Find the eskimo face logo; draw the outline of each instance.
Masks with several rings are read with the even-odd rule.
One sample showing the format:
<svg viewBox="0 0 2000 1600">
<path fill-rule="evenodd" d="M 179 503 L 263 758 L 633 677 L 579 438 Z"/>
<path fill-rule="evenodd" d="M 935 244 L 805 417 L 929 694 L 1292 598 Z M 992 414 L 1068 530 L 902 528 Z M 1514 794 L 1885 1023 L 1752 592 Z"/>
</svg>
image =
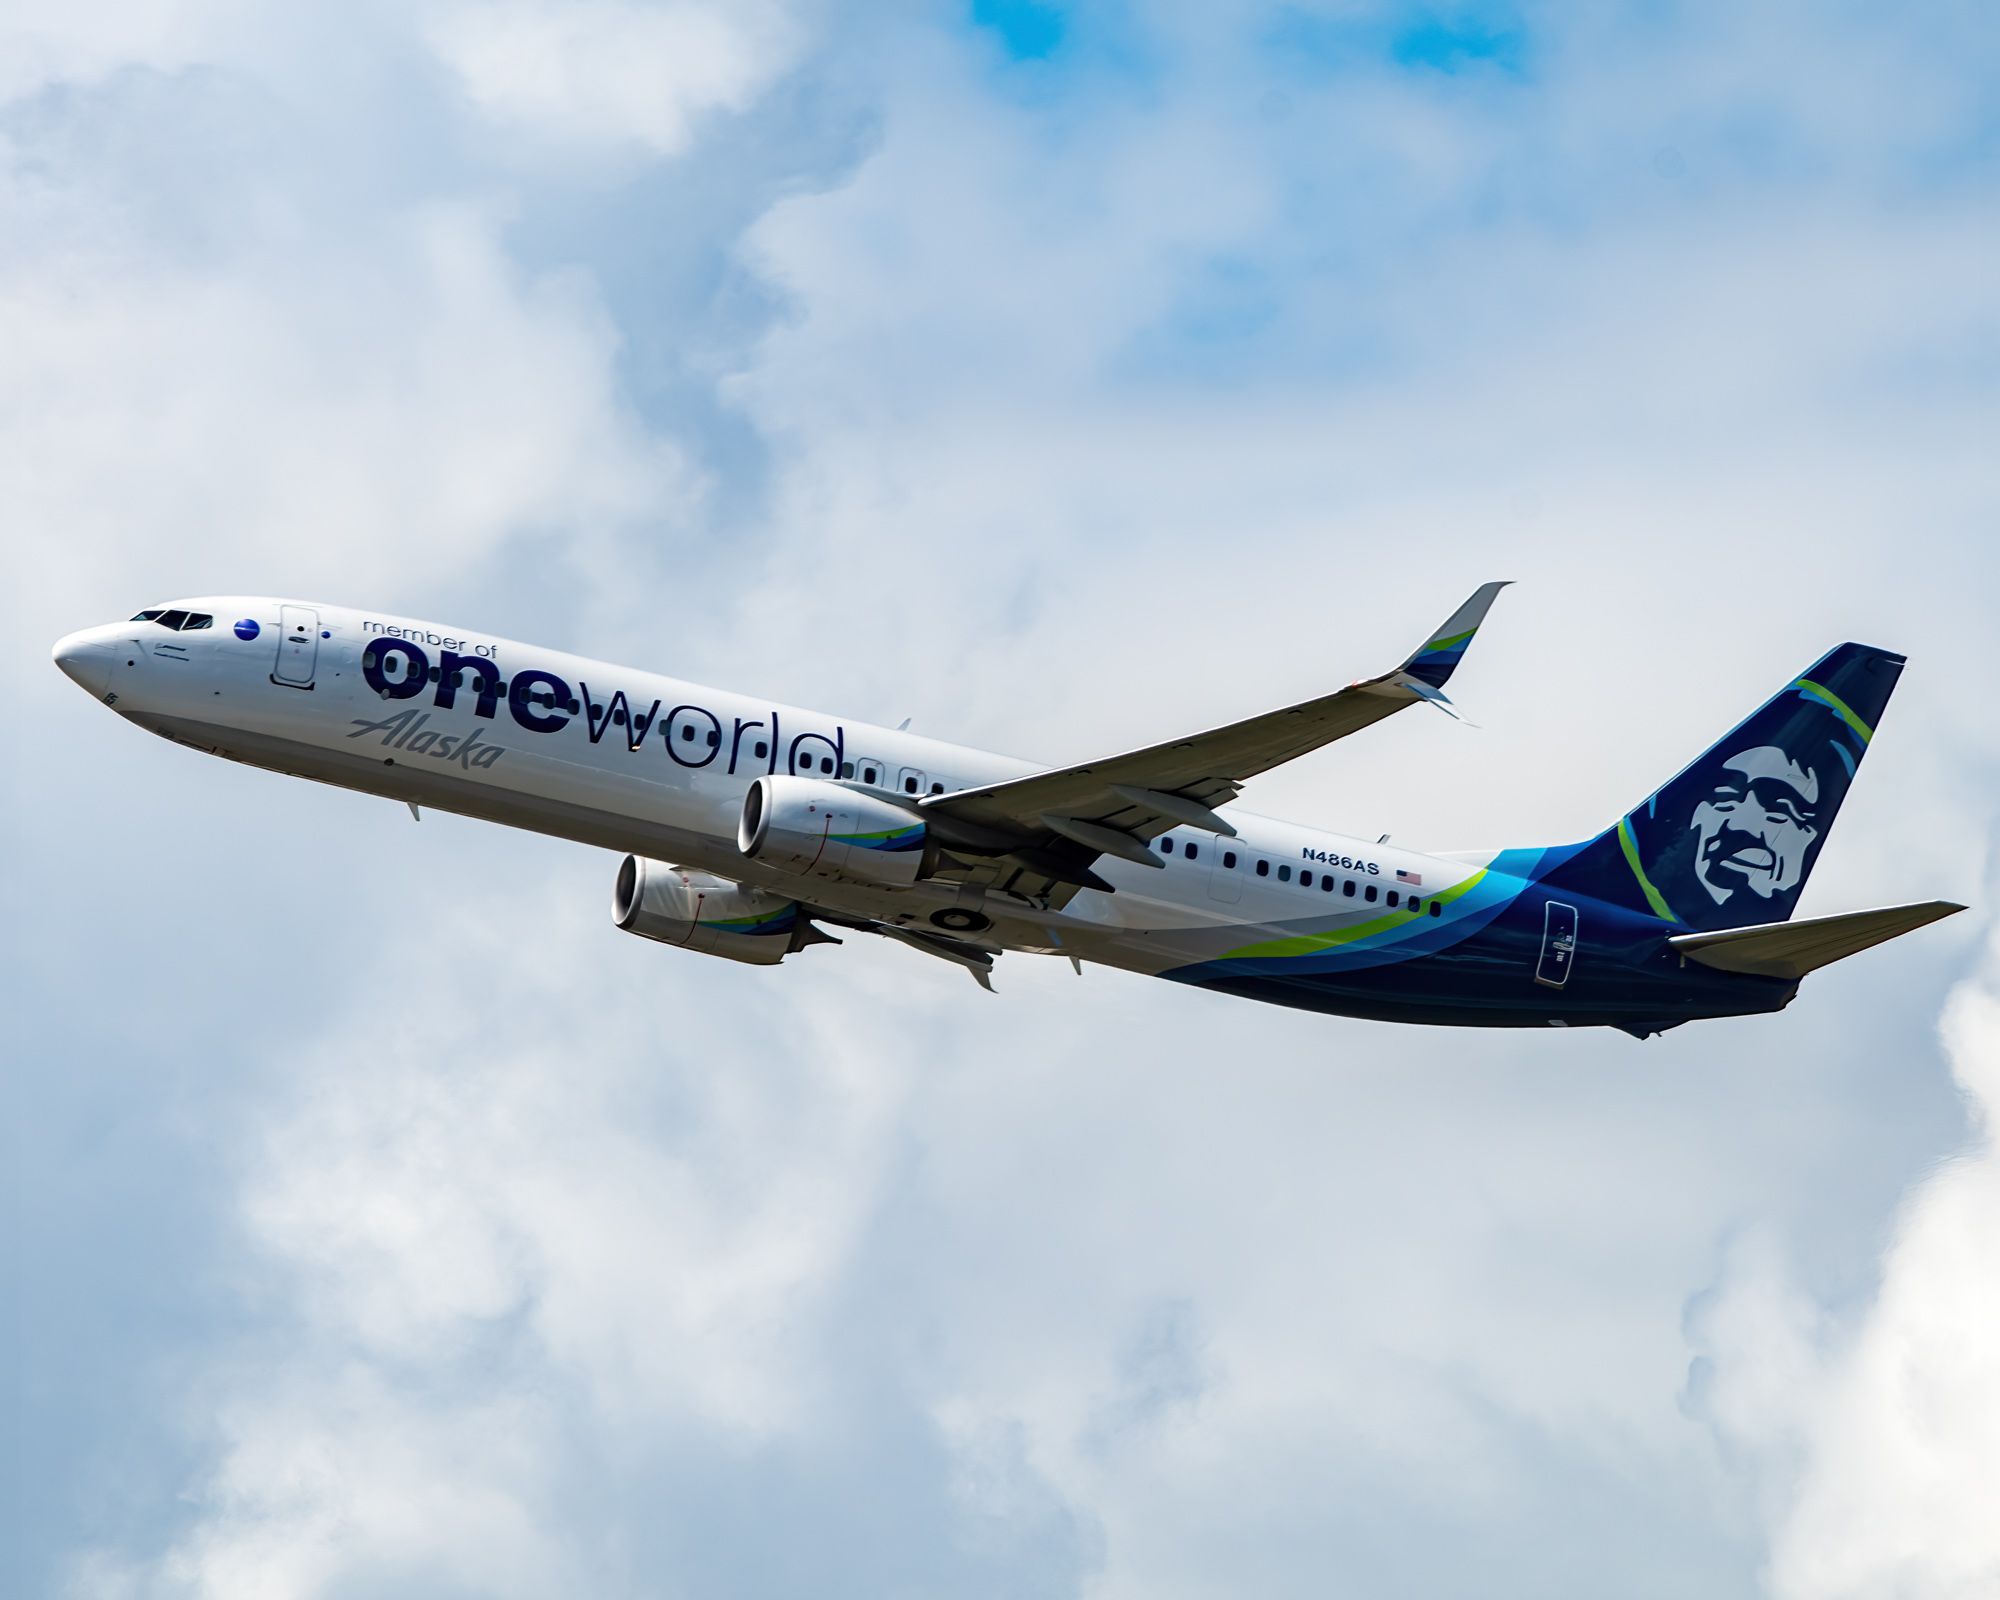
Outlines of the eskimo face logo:
<svg viewBox="0 0 2000 1600">
<path fill-rule="evenodd" d="M 260 630 L 259 624 L 253 619 L 247 618 L 238 621 L 234 624 L 233 631 L 236 637 L 244 641 L 252 641 L 258 637 Z"/>
<path fill-rule="evenodd" d="M 1693 873 L 1716 905 L 1726 904 L 1741 891 L 1767 901 L 1795 890 L 1804 878 L 1807 856 L 1822 832 L 1816 822 L 1820 790 L 1819 776 L 1775 746 L 1764 745 L 1742 751 L 1726 760 L 1709 793 L 1695 806 L 1688 826 L 1694 837 Z"/>
</svg>

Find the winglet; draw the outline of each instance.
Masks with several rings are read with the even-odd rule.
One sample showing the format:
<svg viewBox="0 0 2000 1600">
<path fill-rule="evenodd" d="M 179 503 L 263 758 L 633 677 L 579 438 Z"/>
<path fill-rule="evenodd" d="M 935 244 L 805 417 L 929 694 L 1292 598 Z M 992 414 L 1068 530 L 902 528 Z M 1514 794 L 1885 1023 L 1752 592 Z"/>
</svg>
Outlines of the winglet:
<svg viewBox="0 0 2000 1600">
<path fill-rule="evenodd" d="M 1434 632 L 1430 640 L 1403 664 L 1401 672 L 1433 689 L 1441 689 L 1451 676 L 1498 594 L 1511 580 L 1484 583 Z"/>
</svg>

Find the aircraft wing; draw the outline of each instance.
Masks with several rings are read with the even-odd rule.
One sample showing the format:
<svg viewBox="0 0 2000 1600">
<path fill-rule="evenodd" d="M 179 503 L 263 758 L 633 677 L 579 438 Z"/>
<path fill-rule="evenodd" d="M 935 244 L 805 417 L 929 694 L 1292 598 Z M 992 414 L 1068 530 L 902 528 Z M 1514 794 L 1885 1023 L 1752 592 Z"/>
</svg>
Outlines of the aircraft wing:
<svg viewBox="0 0 2000 1600">
<path fill-rule="evenodd" d="M 1181 824 L 1229 835 L 1235 831 L 1213 809 L 1235 799 L 1247 779 L 1353 733 L 1413 704 L 1428 701 L 1450 709 L 1442 691 L 1504 582 L 1485 583 L 1398 668 L 1328 695 L 1150 747 L 986 786 L 929 797 L 921 803 L 925 813 L 998 838 L 1019 837 L 1028 856 L 1058 867 L 1068 862 L 1085 868 L 1097 855 L 1107 854 L 1157 867 L 1162 864 L 1144 842 Z M 1088 873 L 1065 881 L 1105 888 Z"/>
</svg>

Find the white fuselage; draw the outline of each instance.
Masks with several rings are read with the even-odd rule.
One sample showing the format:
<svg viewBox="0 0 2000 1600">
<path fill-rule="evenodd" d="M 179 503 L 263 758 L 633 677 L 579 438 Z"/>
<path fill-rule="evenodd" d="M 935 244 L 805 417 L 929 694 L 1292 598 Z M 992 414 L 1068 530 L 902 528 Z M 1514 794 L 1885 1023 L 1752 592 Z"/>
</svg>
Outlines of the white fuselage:
<svg viewBox="0 0 2000 1600">
<path fill-rule="evenodd" d="M 830 882 L 769 869 L 740 853 L 736 835 L 747 789 L 759 774 L 805 774 L 904 799 L 993 783 L 1039 770 L 1027 761 L 534 646 L 375 612 L 264 597 L 218 596 L 178 603 L 215 619 L 211 628 L 173 633 L 153 622 L 116 623 L 69 636 L 56 650 L 63 669 L 129 720 L 209 753 L 374 794 L 709 871 L 848 916 L 915 928 L 961 926 L 977 912 L 976 942 L 997 949 L 1055 953 L 1157 973 L 1299 928 L 1378 918 L 1398 886 L 1416 882 L 1430 898 L 1479 874 L 1480 867 L 1227 810 L 1236 838 L 1176 827 L 1160 870 L 1103 856 L 1093 868 L 1116 892 L 1081 890 L 1059 906 L 982 882 L 923 881 L 899 890 Z M 381 659 L 406 672 L 427 661 L 431 674 L 421 686 L 399 677 L 380 691 L 363 680 L 362 651 L 383 638 L 405 642 Z M 481 700 L 476 670 L 447 686 L 442 667 L 453 660 L 492 662 L 505 694 Z"/>
</svg>

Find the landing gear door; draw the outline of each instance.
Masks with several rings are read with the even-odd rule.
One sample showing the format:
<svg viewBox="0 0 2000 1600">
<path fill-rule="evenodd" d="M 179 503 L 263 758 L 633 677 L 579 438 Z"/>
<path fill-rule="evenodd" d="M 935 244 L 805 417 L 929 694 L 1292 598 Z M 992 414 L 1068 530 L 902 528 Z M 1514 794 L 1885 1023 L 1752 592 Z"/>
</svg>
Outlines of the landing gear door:
<svg viewBox="0 0 2000 1600">
<path fill-rule="evenodd" d="M 1559 988 L 1566 984 L 1574 962 L 1578 933 L 1578 914 L 1575 907 L 1550 900 L 1545 907 L 1545 927 L 1535 978 L 1536 983 Z"/>
<path fill-rule="evenodd" d="M 309 690 L 313 688 L 319 638 L 319 623 L 316 610 L 304 606 L 282 605 L 281 612 L 277 661 L 271 676 L 273 683 Z"/>
</svg>

